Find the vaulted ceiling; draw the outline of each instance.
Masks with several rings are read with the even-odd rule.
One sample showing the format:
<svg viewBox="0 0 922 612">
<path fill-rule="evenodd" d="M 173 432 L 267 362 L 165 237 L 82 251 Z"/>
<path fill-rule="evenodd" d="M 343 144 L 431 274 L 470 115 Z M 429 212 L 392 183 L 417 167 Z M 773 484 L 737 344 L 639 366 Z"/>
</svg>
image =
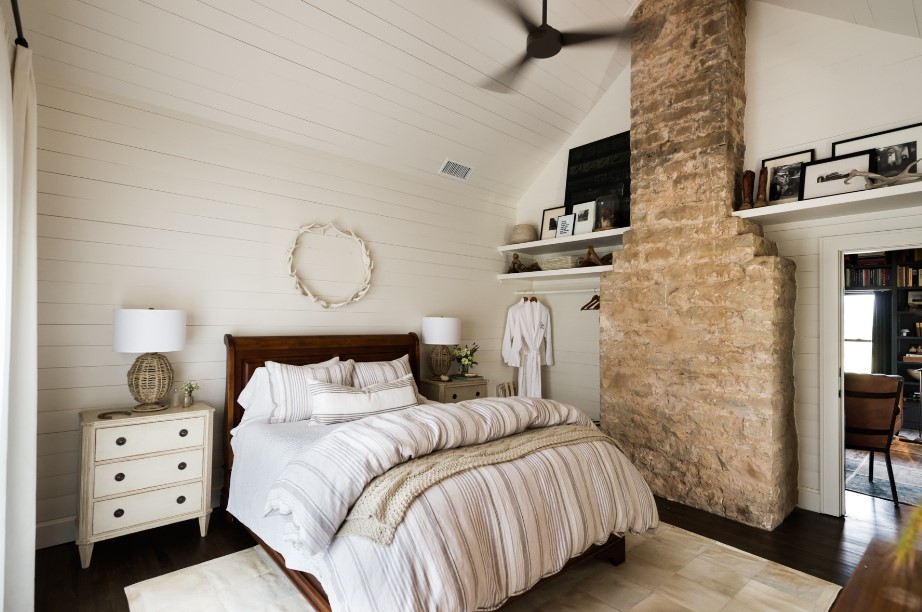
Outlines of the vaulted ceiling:
<svg viewBox="0 0 922 612">
<path fill-rule="evenodd" d="M 514 88 L 502 93 L 480 87 L 485 80 L 513 63 L 525 47 L 525 32 L 507 8 L 513 0 L 41 0 L 21 2 L 41 88 L 74 86 L 198 117 L 293 144 L 375 164 L 408 174 L 433 174 L 447 157 L 475 167 L 470 184 L 484 200 L 513 205 L 630 61 L 628 44 L 607 42 L 567 48 L 554 58 L 532 62 Z M 875 2 L 871 0 L 762 0 L 830 15 L 846 3 L 851 8 L 838 16 L 891 31 L 919 29 L 918 8 L 922 0 Z M 548 22 L 561 30 L 624 24 L 638 0 L 550 0 Z M 539 0 L 519 0 L 535 21 L 541 21 Z M 882 4 L 902 7 L 904 14 L 883 14 Z"/>
</svg>

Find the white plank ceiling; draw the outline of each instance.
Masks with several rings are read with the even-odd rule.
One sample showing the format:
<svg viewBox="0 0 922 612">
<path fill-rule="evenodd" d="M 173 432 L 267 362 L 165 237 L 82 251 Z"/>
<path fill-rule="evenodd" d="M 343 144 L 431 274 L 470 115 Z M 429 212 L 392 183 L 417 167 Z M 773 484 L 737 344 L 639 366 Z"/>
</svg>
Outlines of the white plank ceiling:
<svg viewBox="0 0 922 612">
<path fill-rule="evenodd" d="M 532 64 L 510 94 L 480 88 L 481 82 L 515 61 L 524 49 L 525 34 L 517 20 L 499 5 L 503 0 L 124 0 L 32 0 L 23 7 L 28 37 L 36 56 L 36 69 L 51 79 L 153 104 L 288 142 L 409 173 L 435 173 L 447 157 L 475 167 L 471 182 L 477 198 L 508 206 L 514 202 L 629 62 L 628 45 L 606 42 L 565 49 L 559 56 Z M 629 0 L 550 0 L 549 23 L 562 30 L 624 24 L 633 2 Z M 540 1 L 522 0 L 527 11 L 540 23 Z M 457 191 L 463 187 L 446 179 L 446 190 Z"/>
<path fill-rule="evenodd" d="M 922 0 L 759 0 L 767 3 L 877 29 L 897 34 L 922 38 Z"/>
</svg>

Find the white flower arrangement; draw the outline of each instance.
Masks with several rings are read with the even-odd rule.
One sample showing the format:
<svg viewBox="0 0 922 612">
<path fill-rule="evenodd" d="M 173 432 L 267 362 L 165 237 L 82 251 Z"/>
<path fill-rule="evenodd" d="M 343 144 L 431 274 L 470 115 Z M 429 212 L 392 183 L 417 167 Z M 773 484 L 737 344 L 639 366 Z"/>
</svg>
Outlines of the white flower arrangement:
<svg viewBox="0 0 922 612">
<path fill-rule="evenodd" d="M 192 395 L 195 391 L 200 389 L 200 385 L 195 381 L 190 380 L 184 383 L 180 388 L 181 392 L 188 395 Z"/>
</svg>

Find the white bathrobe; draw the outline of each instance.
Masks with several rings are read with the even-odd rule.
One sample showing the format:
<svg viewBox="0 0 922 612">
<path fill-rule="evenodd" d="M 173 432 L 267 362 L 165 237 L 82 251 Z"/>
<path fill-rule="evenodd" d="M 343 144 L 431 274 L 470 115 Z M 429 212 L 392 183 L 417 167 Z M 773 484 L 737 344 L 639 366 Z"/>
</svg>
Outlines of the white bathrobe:
<svg viewBox="0 0 922 612">
<path fill-rule="evenodd" d="M 507 319 L 502 348 L 503 359 L 509 366 L 519 367 L 518 388 L 518 395 L 524 397 L 542 397 L 541 384 L 541 374 L 542 356 L 541 345 L 544 341 L 544 364 L 553 366 L 550 314 L 546 306 L 538 302 L 522 301 L 510 307 L 507 313 Z"/>
</svg>

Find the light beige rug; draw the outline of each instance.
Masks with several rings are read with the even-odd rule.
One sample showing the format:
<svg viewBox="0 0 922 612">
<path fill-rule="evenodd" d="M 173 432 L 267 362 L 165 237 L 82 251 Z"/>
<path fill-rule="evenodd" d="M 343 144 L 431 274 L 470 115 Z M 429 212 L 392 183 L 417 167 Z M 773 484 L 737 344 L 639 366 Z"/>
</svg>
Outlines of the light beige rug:
<svg viewBox="0 0 922 612">
<path fill-rule="evenodd" d="M 659 612 L 819 611 L 827 612 L 840 590 L 838 586 L 667 524 L 662 524 L 655 535 L 627 536 L 627 561 L 618 567 L 602 561 L 588 562 L 567 572 L 510 604 L 504 611 Z M 131 612 L 225 612 L 268 610 L 283 612 L 313 610 L 260 548 L 256 547 L 126 587 Z"/>
</svg>

